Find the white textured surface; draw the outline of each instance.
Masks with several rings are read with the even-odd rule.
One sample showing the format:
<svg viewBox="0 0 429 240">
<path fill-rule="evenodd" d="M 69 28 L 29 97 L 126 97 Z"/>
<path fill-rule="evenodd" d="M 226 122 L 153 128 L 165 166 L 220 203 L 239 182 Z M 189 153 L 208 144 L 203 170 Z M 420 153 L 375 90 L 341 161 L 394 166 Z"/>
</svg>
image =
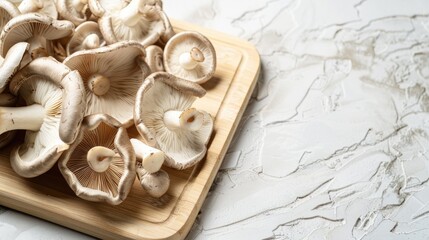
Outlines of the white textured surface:
<svg viewBox="0 0 429 240">
<path fill-rule="evenodd" d="M 165 0 L 165 8 L 169 16 L 241 37 L 255 44 L 260 52 L 263 66 L 262 76 L 212 189 L 190 234 L 187 239 L 305 239 L 309 240 L 330 239 L 429 239 L 429 162 L 427 149 L 429 145 L 429 4 L 427 0 L 270 0 L 211 0 L 193 0 L 183 1 Z M 83 237 L 76 233 L 8 210 L 0 215 L 0 239 L 25 239 L 31 234 L 31 239 L 69 239 Z"/>
</svg>

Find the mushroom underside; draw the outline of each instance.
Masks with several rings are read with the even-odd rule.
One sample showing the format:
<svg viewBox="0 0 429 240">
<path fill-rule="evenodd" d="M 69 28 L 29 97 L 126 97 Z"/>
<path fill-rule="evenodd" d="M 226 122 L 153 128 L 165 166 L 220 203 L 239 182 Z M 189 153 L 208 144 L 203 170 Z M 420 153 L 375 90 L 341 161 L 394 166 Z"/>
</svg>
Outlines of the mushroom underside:
<svg viewBox="0 0 429 240">
<path fill-rule="evenodd" d="M 169 110 L 185 110 L 190 108 L 195 99 L 193 96 L 183 94 L 164 83 L 155 81 L 154 85 L 145 94 L 143 100 L 141 118 L 146 127 L 152 132 L 156 139 L 158 147 L 167 154 L 166 165 L 182 168 L 193 162 L 200 160 L 204 155 L 206 151 L 206 144 L 211 134 L 212 128 L 212 123 L 210 115 L 204 112 L 206 120 L 200 129 L 196 131 L 191 131 L 183 129 L 169 130 L 163 121 L 165 112 Z"/>
</svg>

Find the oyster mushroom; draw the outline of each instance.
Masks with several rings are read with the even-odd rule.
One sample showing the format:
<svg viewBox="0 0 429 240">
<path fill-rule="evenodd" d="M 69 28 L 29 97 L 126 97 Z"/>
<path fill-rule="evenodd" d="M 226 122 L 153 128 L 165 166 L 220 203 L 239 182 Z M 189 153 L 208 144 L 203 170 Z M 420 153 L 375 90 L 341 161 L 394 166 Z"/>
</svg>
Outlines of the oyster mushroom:
<svg viewBox="0 0 429 240">
<path fill-rule="evenodd" d="M 201 84 L 209 80 L 214 74 L 216 67 L 216 54 L 213 46 L 207 38 L 201 34 L 196 32 L 181 32 L 170 39 L 167 43 L 164 50 L 164 65 L 166 72 L 170 73 L 178 77 Z"/>
<path fill-rule="evenodd" d="M 161 47 L 154 45 L 152 45 L 146 48 L 146 56 L 145 60 L 149 67 L 152 73 L 156 72 L 160 72 L 164 71 L 163 60 L 163 51 Z"/>
<path fill-rule="evenodd" d="M 87 102 L 86 115 L 100 113 L 104 113 L 109 115 L 120 121 L 121 123 L 132 122 L 133 116 L 133 108 L 135 100 L 135 95 L 143 80 L 150 72 L 147 64 L 143 61 L 145 53 L 143 46 L 135 42 L 122 42 L 97 49 L 76 52 L 64 60 L 64 64 L 74 70 L 78 70 L 82 77 L 86 90 Z"/>
<path fill-rule="evenodd" d="M 28 56 L 25 60 L 24 58 L 29 48 L 29 44 L 25 42 L 20 42 L 11 47 L 0 65 L 0 94 L 7 88 L 9 81 L 16 72 L 20 67 L 22 65 L 26 65 L 30 61 Z"/>
<path fill-rule="evenodd" d="M 0 0 L 0 29 L 4 29 L 3 28 L 6 24 L 9 21 L 14 17 L 15 17 L 21 14 L 17 7 L 12 3 L 8 1 L 4 0 Z"/>
<path fill-rule="evenodd" d="M 160 40 L 165 43 L 174 35 L 174 32 L 168 18 L 162 10 L 162 6 L 161 1 L 139 0 L 124 1 L 114 0 L 89 0 L 89 5 L 92 12 L 99 17 L 100 29 L 107 43 L 110 44 L 120 41 L 125 41 L 132 40 L 140 42 L 142 45 L 147 46 L 151 45 Z"/>
<path fill-rule="evenodd" d="M 56 0 L 56 5 L 59 15 L 63 18 L 70 21 L 76 25 L 77 26 L 83 23 L 89 18 L 91 14 L 90 10 L 88 6 L 88 0 Z"/>
<path fill-rule="evenodd" d="M 137 166 L 137 175 L 141 185 L 146 192 L 153 197 L 158 198 L 159 198 L 165 194 L 168 190 L 170 185 L 170 179 L 168 173 L 163 170 L 162 169 L 156 172 L 152 173 L 150 173 L 142 167 L 141 166 Z"/>
<path fill-rule="evenodd" d="M 5 56 L 6 54 L 13 45 L 19 42 L 26 42 L 30 43 L 30 49 L 29 49 L 32 59 L 43 56 L 50 56 L 54 55 L 53 46 L 53 40 L 62 38 L 71 35 L 74 29 L 74 26 L 71 22 L 63 20 L 54 20 L 53 18 L 37 13 L 30 13 L 26 14 L 23 14 L 13 18 L 6 24 L 0 35 L 0 52 L 2 56 Z"/>
<path fill-rule="evenodd" d="M 0 96 L 0 106 L 6 107 L 10 107 L 15 106 L 16 101 L 16 97 L 13 95 L 9 93 L 1 93 Z M 9 131 L 0 135 L 0 148 L 2 148 L 8 145 L 14 138 L 16 134 L 16 132 L 14 131 Z"/>
<path fill-rule="evenodd" d="M 22 1 L 18 7 L 19 11 L 23 14 L 28 13 L 40 13 L 53 18 L 56 19 L 58 18 L 58 13 L 55 4 L 53 0 L 22 0 Z"/>
<path fill-rule="evenodd" d="M 17 73 L 11 81 L 10 85 L 10 89 L 13 94 L 18 95 L 25 101 L 25 106 L 19 107 L 0 108 L 1 118 L 0 133 L 13 130 L 26 130 L 24 142 L 12 150 L 10 158 L 11 164 L 15 172 L 24 177 L 36 177 L 46 172 L 53 166 L 64 150 L 68 148 L 68 144 L 74 140 L 79 129 L 84 110 L 84 94 L 80 76 L 66 68 L 52 58 L 38 58 Z"/>
<path fill-rule="evenodd" d="M 166 193 L 169 187 L 170 182 L 168 174 L 164 171 L 161 168 L 164 162 L 165 156 L 163 152 L 157 149 L 151 147 L 145 144 L 141 141 L 137 139 L 131 139 L 131 143 L 135 152 L 137 160 L 136 168 L 136 172 L 139 179 L 142 187 L 147 193 L 153 197 L 159 198 Z"/>
<path fill-rule="evenodd" d="M 101 114 L 96 114 L 85 117 L 80 133 L 77 139 L 64 154 L 59 161 L 59 169 L 69 185 L 78 197 L 91 201 L 104 202 L 114 205 L 120 204 L 127 196 L 132 186 L 136 175 L 135 168 L 135 156 L 126 129 L 115 119 L 107 115 Z"/>
<path fill-rule="evenodd" d="M 165 156 L 163 152 L 157 149 L 151 147 L 145 144 L 141 141 L 137 139 L 134 138 L 130 140 L 136 155 L 137 159 L 139 159 L 143 168 L 148 172 L 150 173 L 154 173 L 160 170 L 164 162 Z"/>
<path fill-rule="evenodd" d="M 209 113 L 192 108 L 192 104 L 197 97 L 201 97 L 205 94 L 205 90 L 197 84 L 192 82 L 177 78 L 170 74 L 162 72 L 158 72 L 150 75 L 145 80 L 137 93 L 134 114 L 134 119 L 136 127 L 142 137 L 146 140 L 148 144 L 157 148 L 164 152 L 166 156 L 165 165 L 178 169 L 184 169 L 194 165 L 203 158 L 207 150 L 206 146 L 213 129 L 213 121 Z"/>
<path fill-rule="evenodd" d="M 48 80 L 56 86 L 57 90 L 59 89 L 61 93 L 62 104 L 57 106 L 61 112 L 59 126 L 59 136 L 62 141 L 69 144 L 76 138 L 85 112 L 85 93 L 82 79 L 78 72 L 71 70 L 51 57 L 45 57 L 36 59 L 15 74 L 10 83 L 9 88 L 12 94 L 18 95 L 20 92 L 21 85 L 30 79 L 38 79 L 40 78 Z M 46 98 L 49 98 L 49 92 L 45 92 Z M 24 122 L 29 122 L 28 120 L 24 120 Z"/>
<path fill-rule="evenodd" d="M 83 50 L 95 49 L 105 45 L 105 42 L 102 35 L 96 22 L 85 22 L 80 25 L 76 28 L 74 33 L 67 45 L 67 56 L 68 56 L 78 51 Z"/>
</svg>

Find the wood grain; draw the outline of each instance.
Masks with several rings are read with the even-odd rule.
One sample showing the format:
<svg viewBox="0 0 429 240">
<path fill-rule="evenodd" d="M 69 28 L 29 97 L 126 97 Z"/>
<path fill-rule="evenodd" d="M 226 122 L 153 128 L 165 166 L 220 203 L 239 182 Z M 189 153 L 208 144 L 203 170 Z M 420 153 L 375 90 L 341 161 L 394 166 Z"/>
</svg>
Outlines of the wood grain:
<svg viewBox="0 0 429 240">
<path fill-rule="evenodd" d="M 179 21 L 172 21 L 177 31 L 189 30 L 201 32 L 211 40 L 217 52 L 217 58 L 218 66 L 214 78 L 202 86 L 208 90 L 207 95 L 195 102 L 195 107 L 205 110 L 215 118 L 215 131 L 210 142 L 206 158 L 192 169 L 181 171 L 165 168 L 170 175 L 171 181 L 171 186 L 167 194 L 160 199 L 154 199 L 147 195 L 136 180 L 128 199 L 118 206 L 111 206 L 106 204 L 87 202 L 76 197 L 69 188 L 56 167 L 40 177 L 29 179 L 18 177 L 11 169 L 8 158 L 8 150 L 1 150 L 0 155 L 0 204 L 103 239 L 183 239 L 189 231 L 200 209 L 224 157 L 253 90 L 259 73 L 260 65 L 260 59 L 256 50 L 251 44 L 236 38 Z"/>
</svg>

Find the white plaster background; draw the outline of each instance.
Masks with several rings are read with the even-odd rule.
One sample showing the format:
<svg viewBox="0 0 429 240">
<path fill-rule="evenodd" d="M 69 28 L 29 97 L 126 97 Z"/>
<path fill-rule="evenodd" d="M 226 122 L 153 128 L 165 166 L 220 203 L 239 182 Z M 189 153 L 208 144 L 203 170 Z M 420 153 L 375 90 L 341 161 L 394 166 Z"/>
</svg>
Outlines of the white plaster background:
<svg viewBox="0 0 429 240">
<path fill-rule="evenodd" d="M 184 1 L 165 0 L 165 9 L 169 16 L 238 36 L 255 44 L 262 57 L 262 75 L 220 171 L 188 239 L 304 239 L 308 240 L 331 239 L 429 239 L 429 158 L 427 150 L 429 146 L 429 2 L 425 0 L 191 0 Z M 81 239 L 86 236 L 5 208 L 0 215 L 0 239 Z"/>
</svg>

